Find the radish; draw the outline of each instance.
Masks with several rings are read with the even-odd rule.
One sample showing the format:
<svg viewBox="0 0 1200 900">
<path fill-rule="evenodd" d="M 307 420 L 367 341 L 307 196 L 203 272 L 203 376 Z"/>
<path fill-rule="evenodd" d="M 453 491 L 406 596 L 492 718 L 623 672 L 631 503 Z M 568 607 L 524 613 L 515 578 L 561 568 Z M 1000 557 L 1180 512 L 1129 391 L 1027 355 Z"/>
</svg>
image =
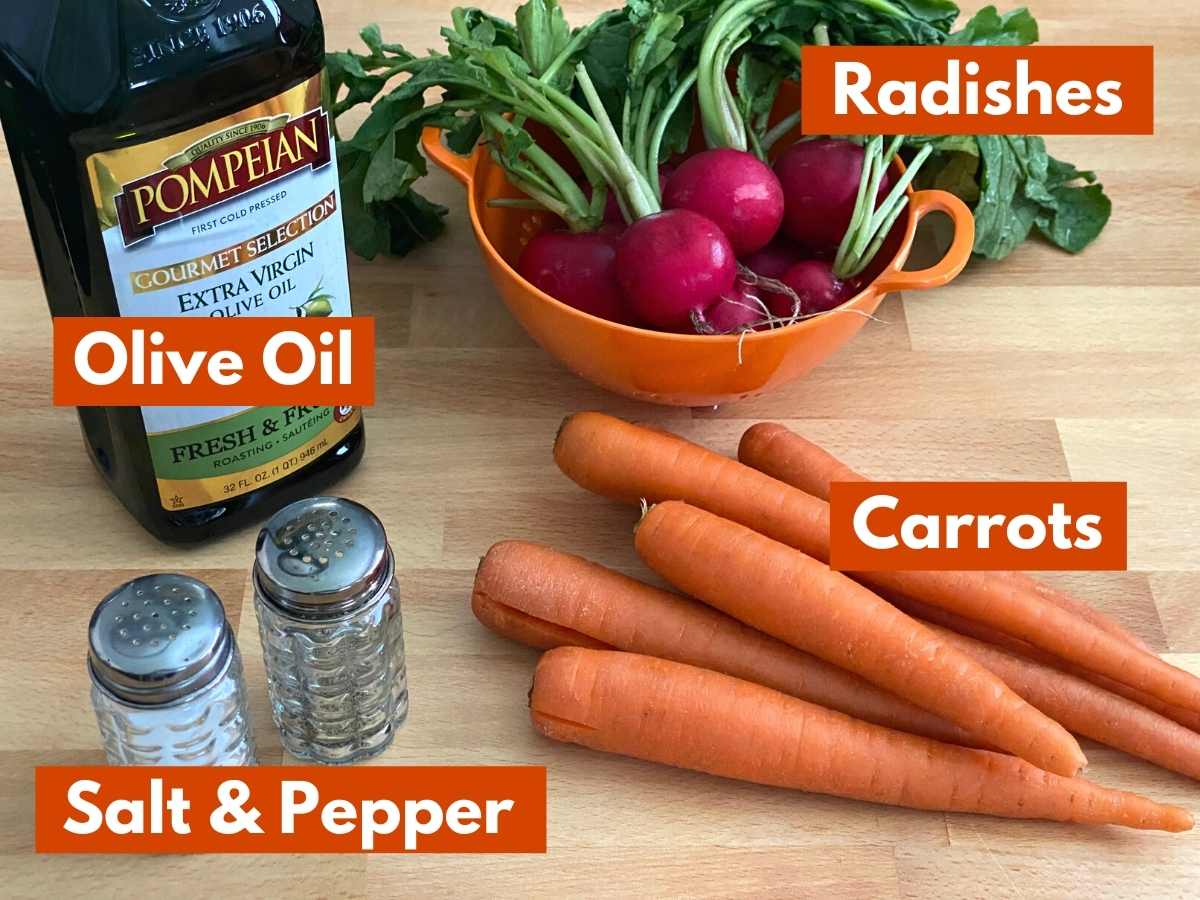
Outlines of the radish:
<svg viewBox="0 0 1200 900">
<path fill-rule="evenodd" d="M 846 221 L 837 240 L 834 258 L 807 259 L 791 266 L 779 280 L 798 296 L 800 314 L 807 315 L 829 311 L 842 304 L 856 291 L 907 203 L 906 189 L 932 149 L 927 143 L 917 154 L 905 172 L 890 185 L 881 203 L 877 199 L 890 175 L 890 161 L 894 159 L 904 138 L 895 136 L 884 151 L 883 138 L 875 136 L 862 149 L 846 141 L 804 141 L 788 149 L 776 164 L 786 196 L 784 231 L 792 238 L 800 237 L 812 244 L 819 242 L 826 253 L 830 249 L 828 223 Z M 766 298 L 775 316 L 791 315 L 777 308 L 783 297 Z M 847 196 L 850 172 L 857 184 Z M 799 207 L 811 214 L 811 219 L 795 215 Z M 778 259 L 768 259 L 768 264 L 777 264 Z"/>
<path fill-rule="evenodd" d="M 576 81 L 595 119 L 598 132 L 595 143 L 588 136 L 580 146 L 603 172 L 610 188 L 619 193 L 623 208 L 634 220 L 616 244 L 616 276 L 636 319 L 661 329 L 679 331 L 691 326 L 691 313 L 704 310 L 732 288 L 737 272 L 736 258 L 728 238 L 712 220 L 686 209 L 662 210 L 656 190 L 626 152 L 583 63 L 576 66 Z"/>
<path fill-rule="evenodd" d="M 777 236 L 771 243 L 757 252 L 743 258 L 742 263 L 755 275 L 766 279 L 781 280 L 786 272 L 803 258 L 800 249 L 785 237 Z M 790 296 L 761 285 L 757 289 L 757 294 L 776 318 L 787 318 L 793 314 L 794 301 Z"/>
<path fill-rule="evenodd" d="M 816 223 L 805 221 L 805 237 L 812 243 L 826 220 L 845 217 L 846 224 L 838 239 L 833 260 L 810 258 L 791 265 L 778 280 L 797 296 L 793 299 L 772 291 L 773 296 L 763 296 L 775 316 L 782 318 L 795 314 L 810 315 L 833 310 L 856 292 L 907 203 L 906 189 L 932 148 L 924 145 L 905 172 L 890 186 L 882 202 L 876 202 L 903 138 L 894 136 L 885 151 L 882 137 L 875 136 L 862 149 L 845 141 L 812 141 L 799 143 L 784 154 L 793 160 L 777 162 L 787 199 L 784 229 L 790 237 L 796 237 L 796 229 L 789 227 L 796 196 L 803 196 L 806 209 L 815 209 Z M 767 272 L 780 265 L 784 256 L 777 250 L 757 262 Z M 855 169 L 856 186 L 848 202 L 844 199 L 848 170 Z M 825 181 L 811 166 L 822 161 L 832 166 Z"/>
<path fill-rule="evenodd" d="M 604 225 L 615 226 L 624 226 L 626 222 L 625 217 L 621 210 L 619 202 L 615 193 L 608 190 L 606 197 L 602 220 Z"/>
<path fill-rule="evenodd" d="M 743 278 L 738 278 L 730 291 L 702 312 L 698 312 L 693 315 L 693 325 L 696 332 L 702 334 L 714 333 L 719 334 L 731 334 L 753 330 L 767 318 L 768 312 L 752 284 Z"/>
<path fill-rule="evenodd" d="M 783 229 L 788 236 L 814 250 L 831 250 L 837 247 L 850 226 L 863 174 L 864 149 L 850 141 L 839 139 L 819 139 L 801 141 L 784 150 L 774 164 L 774 171 L 782 187 L 784 202 Z M 888 193 L 895 181 L 890 167 L 882 177 L 876 195 Z"/>
<path fill-rule="evenodd" d="M 725 234 L 739 257 L 760 250 L 768 244 L 778 231 L 784 212 L 784 194 L 778 179 L 767 165 L 751 153 L 729 149 L 712 149 L 695 154 L 683 162 L 667 181 L 661 198 L 666 209 L 687 209 L 705 216 L 717 224 Z"/>
<path fill-rule="evenodd" d="M 540 290 L 576 309 L 607 320 L 627 324 L 630 318 L 625 300 L 617 281 L 615 271 L 616 248 L 619 232 L 610 229 L 597 232 L 548 231 L 537 235 L 527 244 L 518 261 L 517 270 L 520 275 Z"/>
<path fill-rule="evenodd" d="M 617 279 L 637 318 L 655 327 L 671 331 L 690 330 L 692 312 L 703 311 L 732 289 L 737 272 L 735 256 L 728 238 L 713 221 L 691 210 L 675 209 L 657 213 L 638 219 L 626 230 L 617 243 L 616 254 Z"/>
<path fill-rule="evenodd" d="M 778 236 L 765 247 L 752 254 L 740 257 L 743 264 L 757 275 L 767 278 L 778 279 L 793 265 L 803 258 L 800 248 L 785 237 Z"/>
<path fill-rule="evenodd" d="M 799 299 L 799 314 L 808 315 L 828 311 L 842 304 L 852 294 L 853 286 L 836 277 L 830 264 L 822 260 L 806 260 L 797 263 L 789 268 L 779 280 L 794 292 Z M 786 315 L 792 315 L 791 301 L 787 299 L 789 305 Z M 779 315 L 785 314 L 777 311 L 773 307 L 772 311 Z"/>
</svg>

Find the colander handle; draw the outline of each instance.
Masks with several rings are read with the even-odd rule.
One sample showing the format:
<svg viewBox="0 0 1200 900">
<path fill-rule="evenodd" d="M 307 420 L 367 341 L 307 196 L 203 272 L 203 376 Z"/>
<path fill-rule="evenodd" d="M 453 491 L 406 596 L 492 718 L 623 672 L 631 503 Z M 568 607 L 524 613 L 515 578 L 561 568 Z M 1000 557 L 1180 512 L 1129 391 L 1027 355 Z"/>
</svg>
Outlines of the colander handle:
<svg viewBox="0 0 1200 900">
<path fill-rule="evenodd" d="M 905 238 L 909 243 L 922 218 L 932 212 L 944 212 L 951 218 L 954 230 L 951 245 L 940 261 L 928 268 L 916 271 L 904 271 L 894 262 L 876 280 L 875 285 L 881 293 L 909 290 L 918 290 L 943 286 L 958 275 L 969 260 L 974 242 L 974 219 L 970 210 L 956 195 L 940 190 L 925 190 L 913 193 L 910 197 L 912 230 Z"/>
<path fill-rule="evenodd" d="M 448 149 L 442 141 L 442 130 L 435 127 L 427 127 L 422 130 L 421 143 L 426 156 L 465 185 L 469 186 L 473 177 L 476 161 L 475 151 L 471 156 L 462 156 Z"/>
</svg>

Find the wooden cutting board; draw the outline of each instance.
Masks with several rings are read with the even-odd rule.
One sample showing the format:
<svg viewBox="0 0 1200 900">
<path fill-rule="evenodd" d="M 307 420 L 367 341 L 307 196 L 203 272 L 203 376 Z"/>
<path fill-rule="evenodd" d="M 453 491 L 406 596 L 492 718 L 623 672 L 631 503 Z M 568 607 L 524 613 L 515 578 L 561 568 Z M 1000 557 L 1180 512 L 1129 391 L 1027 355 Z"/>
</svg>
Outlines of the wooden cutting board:
<svg viewBox="0 0 1200 900">
<path fill-rule="evenodd" d="M 907 811 L 741 784 L 551 744 L 534 736 L 524 703 L 535 654 L 484 633 L 467 610 L 473 566 L 492 541 L 512 537 L 542 540 L 638 574 L 630 537 L 633 512 L 582 493 L 555 470 L 549 448 L 562 415 L 589 407 L 657 423 L 729 453 L 746 423 L 766 417 L 787 421 L 869 475 L 908 478 L 1112 479 L 1129 481 L 1130 572 L 1054 577 L 1128 625 L 1174 662 L 1200 672 L 1200 365 L 1199 191 L 1193 161 L 1200 136 L 1200 22 L 1188 2 L 1083 4 L 1072 0 L 1034 0 L 1044 40 L 1057 43 L 1153 42 L 1159 71 L 1156 137 L 1052 139 L 1050 150 L 1101 173 L 1116 212 L 1101 240 L 1078 259 L 1031 242 L 1001 264 L 977 262 L 951 286 L 923 295 L 890 298 L 858 339 L 803 382 L 770 397 L 713 410 L 660 409 L 615 398 L 565 372 L 533 345 L 502 309 L 479 265 L 458 185 L 435 173 L 423 189 L 452 210 L 446 237 L 406 259 L 353 264 L 354 308 L 379 320 L 379 405 L 368 414 L 368 456 L 338 490 L 374 508 L 387 526 L 401 564 L 412 695 L 412 716 L 383 763 L 534 763 L 549 766 L 549 857 L 321 856 L 300 857 L 52 858 L 32 854 L 33 765 L 102 761 L 84 666 L 86 621 L 95 602 L 115 583 L 149 570 L 184 570 L 211 581 L 236 620 L 264 763 L 283 758 L 270 723 L 247 576 L 254 537 L 250 530 L 190 551 L 165 548 L 143 533 L 99 483 L 81 447 L 73 411 L 50 406 L 49 319 L 7 158 L 0 165 L 0 502 L 9 548 L 0 570 L 0 869 L 5 896 L 219 896 L 479 896 L 1146 897 L 1195 896 L 1200 877 L 1200 833 L 1172 836 Z M 356 28 L 377 20 L 388 38 L 418 49 L 437 45 L 450 3 L 324 0 L 331 50 L 357 44 Z M 1200 786 L 1105 748 L 1087 745 L 1094 780 L 1200 810 Z M 605 4 L 566 2 L 569 19 L 583 22 Z M 510 15 L 510 0 L 486 7 Z"/>
</svg>

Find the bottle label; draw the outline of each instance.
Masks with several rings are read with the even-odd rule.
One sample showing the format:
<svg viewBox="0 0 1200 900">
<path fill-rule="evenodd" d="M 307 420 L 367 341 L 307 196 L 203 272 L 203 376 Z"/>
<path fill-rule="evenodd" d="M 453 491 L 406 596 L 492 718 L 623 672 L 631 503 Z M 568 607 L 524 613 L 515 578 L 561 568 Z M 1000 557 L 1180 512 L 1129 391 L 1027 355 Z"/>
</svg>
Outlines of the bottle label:
<svg viewBox="0 0 1200 900">
<path fill-rule="evenodd" d="M 119 309 L 129 316 L 349 316 L 351 310 L 336 160 L 328 115 L 322 108 L 319 75 L 276 97 L 207 124 L 166 137 L 91 155 L 86 163 Z M 355 407 L 145 407 L 141 409 L 162 505 L 169 510 L 182 510 L 215 503 L 265 486 L 314 462 L 358 425 L 362 413 Z"/>
</svg>

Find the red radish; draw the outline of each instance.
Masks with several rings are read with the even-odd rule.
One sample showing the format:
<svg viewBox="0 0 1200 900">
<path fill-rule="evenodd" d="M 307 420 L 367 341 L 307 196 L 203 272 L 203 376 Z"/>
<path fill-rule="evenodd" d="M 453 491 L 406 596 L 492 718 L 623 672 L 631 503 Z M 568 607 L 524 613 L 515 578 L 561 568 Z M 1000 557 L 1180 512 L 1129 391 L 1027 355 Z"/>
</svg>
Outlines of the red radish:
<svg viewBox="0 0 1200 900">
<path fill-rule="evenodd" d="M 754 155 L 743 151 L 722 148 L 704 151 L 687 158 L 668 179 L 663 194 L 663 206 L 667 209 L 687 209 L 709 218 L 724 232 L 739 257 L 760 250 L 768 244 L 777 232 L 784 214 L 784 193 L 779 181 L 769 167 Z"/>
<path fill-rule="evenodd" d="M 784 199 L 783 231 L 791 238 L 816 251 L 831 251 L 837 248 L 850 225 L 859 190 L 865 153 L 863 148 L 847 140 L 829 138 L 801 141 L 786 149 L 775 162 L 774 171 L 782 187 Z M 876 199 L 886 196 L 894 183 L 894 172 L 890 167 L 881 180 Z"/>
<path fill-rule="evenodd" d="M 625 226 L 625 218 L 621 211 L 620 206 L 615 193 L 608 191 L 606 198 L 602 221 L 604 225 L 610 225 Z M 587 194 L 590 198 L 590 189 Z"/>
<path fill-rule="evenodd" d="M 766 318 L 767 312 L 753 285 L 739 277 L 729 292 L 695 317 L 695 330 L 700 333 L 732 334 L 752 330 Z"/>
<path fill-rule="evenodd" d="M 617 282 L 615 270 L 616 248 L 620 233 L 614 230 L 604 230 L 597 232 L 574 233 L 563 231 L 549 231 L 538 234 L 527 244 L 518 261 L 517 270 L 522 277 L 547 294 L 579 310 L 615 322 L 628 323 L 630 318 L 626 302 Z"/>
<path fill-rule="evenodd" d="M 617 241 L 616 256 L 617 279 L 637 319 L 661 329 L 673 331 L 691 331 L 692 312 L 702 312 L 731 290 L 737 273 L 735 256 L 730 242 L 718 226 L 706 217 L 689 210 L 675 208 L 637 219 Z"/>
<path fill-rule="evenodd" d="M 740 258 L 744 265 L 757 275 L 767 278 L 780 279 L 790 267 L 801 260 L 803 256 L 799 248 L 785 237 L 778 236 L 766 246 L 753 254 Z"/>
<path fill-rule="evenodd" d="M 849 298 L 851 288 L 849 284 L 836 278 L 829 263 L 822 260 L 807 260 L 794 264 L 780 280 L 796 293 L 800 301 L 800 313 L 805 315 L 831 310 Z M 790 307 L 786 315 L 791 314 Z"/>
<path fill-rule="evenodd" d="M 780 281 L 787 271 L 803 258 L 800 249 L 785 237 L 777 236 L 771 243 L 757 252 L 742 259 L 743 264 L 757 276 Z M 793 313 L 793 298 L 783 293 L 771 290 L 760 285 L 757 290 L 757 294 L 768 307 L 772 315 L 782 318 L 790 317 Z"/>
</svg>

